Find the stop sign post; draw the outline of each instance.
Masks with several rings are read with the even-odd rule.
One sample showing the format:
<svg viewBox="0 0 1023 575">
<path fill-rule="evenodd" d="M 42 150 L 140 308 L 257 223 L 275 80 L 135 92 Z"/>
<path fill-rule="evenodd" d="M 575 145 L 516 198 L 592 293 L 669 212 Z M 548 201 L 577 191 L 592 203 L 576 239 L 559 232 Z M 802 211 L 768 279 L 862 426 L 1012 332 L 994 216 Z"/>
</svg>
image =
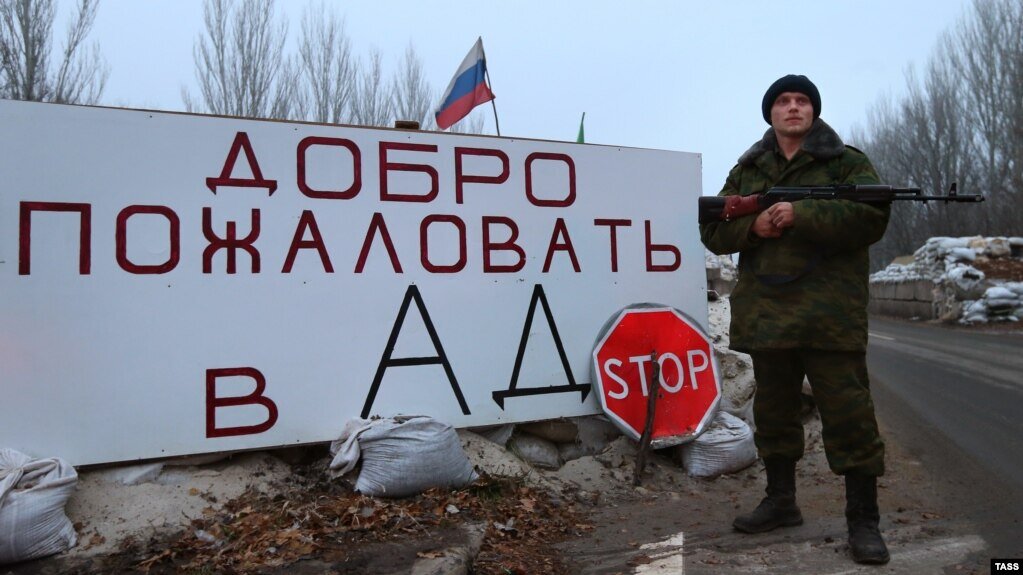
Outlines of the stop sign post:
<svg viewBox="0 0 1023 575">
<path fill-rule="evenodd" d="M 659 370 L 659 388 L 650 444 L 656 449 L 687 442 L 702 433 L 715 414 L 721 395 L 719 371 L 710 340 L 697 324 L 679 311 L 669 307 L 635 307 L 626 309 L 617 314 L 596 344 L 593 353 L 593 385 L 605 413 L 624 432 L 638 441 L 645 427 L 653 366 L 652 355 L 656 353 Z"/>
</svg>

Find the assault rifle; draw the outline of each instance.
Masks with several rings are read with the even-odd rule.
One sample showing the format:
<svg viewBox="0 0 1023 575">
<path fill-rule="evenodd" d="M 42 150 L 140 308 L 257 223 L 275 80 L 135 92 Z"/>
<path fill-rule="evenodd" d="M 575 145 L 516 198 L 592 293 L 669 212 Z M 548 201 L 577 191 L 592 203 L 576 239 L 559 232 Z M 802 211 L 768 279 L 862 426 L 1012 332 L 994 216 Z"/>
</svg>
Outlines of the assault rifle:
<svg viewBox="0 0 1023 575">
<path fill-rule="evenodd" d="M 730 220 L 739 217 L 760 212 L 779 202 L 792 202 L 800 200 L 833 199 L 842 199 L 860 202 L 881 204 L 899 200 L 928 202 L 929 201 L 952 202 L 981 202 L 985 200 L 982 195 L 968 194 L 959 195 L 955 182 L 946 195 L 923 195 L 919 188 L 896 187 L 885 185 L 867 185 L 845 184 L 826 186 L 788 187 L 772 187 L 765 192 L 742 196 L 736 195 L 720 197 L 699 197 L 699 224 Z"/>
</svg>

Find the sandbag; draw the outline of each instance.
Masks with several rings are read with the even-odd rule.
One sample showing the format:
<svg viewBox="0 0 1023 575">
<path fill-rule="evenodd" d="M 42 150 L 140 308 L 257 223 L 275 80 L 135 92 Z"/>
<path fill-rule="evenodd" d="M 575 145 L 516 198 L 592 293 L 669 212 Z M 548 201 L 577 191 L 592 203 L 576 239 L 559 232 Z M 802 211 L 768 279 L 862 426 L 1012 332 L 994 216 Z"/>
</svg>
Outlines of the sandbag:
<svg viewBox="0 0 1023 575">
<path fill-rule="evenodd" d="M 361 468 L 355 487 L 355 491 L 372 496 L 403 497 L 417 494 L 432 487 L 462 487 L 479 478 L 467 457 L 454 428 L 429 417 L 417 417 L 370 420 L 355 419 L 348 422 L 339 439 L 332 443 L 331 452 L 334 457 L 329 467 L 343 474 L 353 469 L 361 458 Z"/>
<path fill-rule="evenodd" d="M 705 432 L 692 441 L 680 447 L 684 469 L 690 475 L 697 477 L 713 477 L 741 470 L 753 464 L 758 459 L 752 431 L 744 421 L 724 411 L 719 411 L 714 420 Z"/>
<path fill-rule="evenodd" d="M 64 512 L 65 503 L 74 491 L 78 475 L 72 466 L 57 458 L 35 459 L 12 449 L 0 449 L 0 564 L 30 560 L 62 552 L 74 546 L 78 540 L 73 525 Z"/>
<path fill-rule="evenodd" d="M 533 466 L 551 470 L 559 469 L 563 464 L 557 444 L 545 439 L 527 434 L 520 433 L 513 436 L 507 448 L 520 458 Z"/>
</svg>

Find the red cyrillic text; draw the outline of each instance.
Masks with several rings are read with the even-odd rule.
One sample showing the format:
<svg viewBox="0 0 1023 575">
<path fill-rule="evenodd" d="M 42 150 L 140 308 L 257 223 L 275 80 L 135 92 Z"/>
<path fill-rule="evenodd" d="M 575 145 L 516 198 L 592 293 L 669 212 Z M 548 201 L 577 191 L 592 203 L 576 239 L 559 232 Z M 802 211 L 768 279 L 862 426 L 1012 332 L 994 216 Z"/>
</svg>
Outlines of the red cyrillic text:
<svg viewBox="0 0 1023 575">
<path fill-rule="evenodd" d="M 629 219 L 594 219 L 594 225 L 601 226 L 609 226 L 610 243 L 611 272 L 618 272 L 617 227 L 622 226 L 628 227 L 633 223 Z"/>
<path fill-rule="evenodd" d="M 434 145 L 388 142 L 380 142 L 379 146 L 380 178 L 380 197 L 382 201 L 423 202 L 429 202 L 436 198 L 439 192 L 439 179 L 437 170 L 432 166 L 425 164 L 418 164 L 391 162 L 388 159 L 388 150 L 399 150 L 435 153 L 438 148 Z M 388 175 L 389 171 L 417 172 L 427 174 L 430 181 L 430 191 L 425 194 L 398 194 L 389 192 Z"/>
<path fill-rule="evenodd" d="M 305 210 L 302 214 L 282 269 L 282 273 L 291 273 L 297 253 L 299 249 L 316 249 L 324 269 L 328 273 L 333 273 L 334 269 L 314 216 L 310 210 Z M 312 239 L 304 240 L 306 229 L 311 234 Z"/>
<path fill-rule="evenodd" d="M 511 218 L 499 216 L 483 216 L 482 220 L 483 236 L 483 273 L 512 273 L 520 271 L 525 266 L 526 256 L 522 247 L 516 244 L 519 234 L 518 226 Z M 510 251 L 517 254 L 519 260 L 514 264 L 492 264 L 492 255 L 493 251 Z M 509 238 L 503 242 L 496 243 L 491 240 L 491 224 L 497 224 L 505 226 L 509 231 Z"/>
<path fill-rule="evenodd" d="M 681 260 L 680 250 L 675 246 L 668 244 L 656 244 L 652 243 L 651 234 L 651 224 L 650 220 L 645 220 L 646 270 L 652 272 L 669 272 L 677 270 L 680 266 Z M 653 252 L 665 252 L 670 253 L 674 263 L 655 265 L 653 262 Z"/>
<path fill-rule="evenodd" d="M 492 149 L 473 148 L 455 147 L 455 196 L 457 204 L 463 204 L 463 187 L 465 183 L 501 184 L 507 180 L 510 173 L 508 156 L 503 151 Z M 463 170 L 463 157 L 468 155 L 497 157 L 501 162 L 502 172 L 498 176 L 476 175 L 464 175 Z"/>
<path fill-rule="evenodd" d="M 264 394 L 266 383 L 265 377 L 257 369 L 248 367 L 208 369 L 206 373 L 206 438 L 246 435 L 262 433 L 272 428 L 278 418 L 278 409 L 276 404 Z M 260 405 L 267 409 L 267 419 L 262 423 L 254 425 L 228 427 L 217 427 L 216 410 L 222 407 Z M 249 394 L 244 396 L 224 397 L 217 397 L 217 379 L 228 377 L 246 377 L 252 379 L 255 383 L 255 389 Z"/>
<path fill-rule="evenodd" d="M 424 271 L 441 274 L 460 273 L 468 267 L 472 239 L 477 238 L 483 273 L 515 273 L 523 270 L 529 258 L 516 221 L 506 216 L 481 216 L 481 237 L 469 235 L 467 222 L 456 214 L 428 214 L 419 221 L 418 257 Z M 118 212 L 115 224 L 115 257 L 120 268 L 132 274 L 163 274 L 178 269 L 182 255 L 182 226 L 179 215 L 166 205 L 131 205 Z M 202 250 L 202 273 L 213 274 L 213 258 L 220 250 L 225 252 L 225 272 L 234 275 L 239 270 L 238 251 L 249 254 L 251 274 L 261 273 L 262 255 L 256 244 L 262 230 L 260 209 L 252 209 L 249 231 L 240 238 L 238 221 L 225 221 L 222 235 L 214 230 L 212 208 L 202 208 L 202 232 L 209 244 Z M 19 275 L 29 275 L 31 271 L 32 217 L 35 212 L 70 212 L 79 214 L 80 224 L 79 272 L 84 275 L 91 271 L 91 204 L 48 202 L 22 202 L 20 210 L 19 253 Z M 281 273 L 292 274 L 302 250 L 314 250 L 324 273 L 335 273 L 330 247 L 322 233 L 314 211 L 303 209 L 284 255 Z M 368 222 L 353 272 L 363 274 L 374 249 L 385 252 L 394 273 L 404 273 L 396 242 L 383 213 L 375 211 Z M 168 237 L 167 259 L 161 263 L 135 263 L 129 255 L 129 226 L 162 225 L 160 219 L 167 221 Z M 541 273 L 551 273 L 557 252 L 564 252 L 573 272 L 581 273 L 583 266 L 565 218 L 555 218 L 543 260 Z M 644 220 L 645 271 L 650 272 L 673 272 L 681 267 L 681 252 L 676 245 L 653 243 L 652 221 Z M 619 272 L 621 231 L 634 225 L 631 219 L 595 218 L 592 226 L 608 229 L 610 271 Z M 583 228 L 585 242 L 594 241 L 592 228 Z M 351 237 L 347 221 L 342 237 Z M 534 221 L 530 228 L 535 233 L 538 227 Z"/>
<path fill-rule="evenodd" d="M 570 257 L 573 268 L 576 273 L 580 272 L 580 267 L 570 238 L 563 218 L 557 218 L 555 226 L 548 249 L 543 268 L 543 273 L 549 273 L 554 251 L 567 251 Z M 559 236 L 564 239 L 560 241 L 558 240 Z"/>
<path fill-rule="evenodd" d="M 322 137 L 307 137 L 300 142 L 297 149 L 297 184 L 300 191 L 308 197 L 326 199 L 341 199 L 346 200 L 355 197 L 361 189 L 361 152 L 355 143 L 346 139 Z M 313 146 L 329 146 L 346 148 L 352 156 L 352 167 L 353 183 L 345 190 L 316 190 L 308 186 L 306 179 L 307 175 L 306 165 L 307 150 Z"/>
<path fill-rule="evenodd" d="M 236 250 L 241 249 L 249 253 L 252 262 L 251 269 L 252 273 L 260 273 L 260 254 L 253 244 L 260 234 L 260 209 L 252 209 L 252 220 L 250 232 L 245 238 L 238 239 L 237 235 L 236 222 L 232 221 L 226 222 L 226 237 L 221 238 L 214 233 L 212 226 L 211 208 L 205 207 L 203 211 L 203 234 L 210 243 L 203 253 L 203 273 L 212 273 L 212 262 L 213 256 L 218 250 L 223 249 L 227 250 L 227 274 L 236 274 Z"/>
<path fill-rule="evenodd" d="M 116 243 L 116 259 L 121 268 L 131 273 L 138 274 L 162 274 L 173 270 L 180 261 L 180 221 L 176 213 L 166 206 L 150 205 L 133 205 L 123 209 L 117 216 L 115 237 Z M 147 214 L 163 216 L 169 223 L 169 253 L 168 258 L 163 264 L 142 265 L 136 264 L 130 261 L 127 255 L 127 221 L 136 214 Z"/>
<path fill-rule="evenodd" d="M 91 266 L 91 205 L 82 203 L 45 202 L 24 201 L 20 203 L 19 226 L 19 275 L 29 275 L 31 270 L 31 228 L 33 212 L 78 212 L 80 216 L 79 264 L 79 274 L 84 275 L 90 274 Z"/>
<path fill-rule="evenodd" d="M 241 187 L 260 187 L 268 189 L 268 195 L 272 195 L 277 187 L 277 180 L 267 180 L 263 176 L 246 132 L 238 132 L 233 142 L 222 170 L 220 177 L 210 177 L 206 179 L 207 187 L 216 195 L 218 186 Z M 239 154 L 244 151 L 252 176 L 251 178 L 233 178 L 232 174 Z"/>
<path fill-rule="evenodd" d="M 379 233 L 386 249 L 393 269 L 397 273 L 402 273 L 402 268 L 382 214 L 378 212 L 373 215 L 362 246 L 355 270 L 355 273 L 363 273 L 370 249 L 373 243 L 373 238 Z"/>
<path fill-rule="evenodd" d="M 568 207 L 574 203 L 576 196 L 576 181 L 575 166 L 571 157 L 565 154 L 536 152 L 528 155 L 525 161 L 525 185 L 527 198 L 533 205 L 545 207 Z M 567 196 L 560 200 L 546 200 L 537 198 L 533 192 L 533 184 L 532 165 L 537 160 L 560 161 L 566 163 L 568 170 L 568 177 L 569 191 Z"/>
<path fill-rule="evenodd" d="M 420 250 L 421 262 L 424 269 L 432 273 L 456 273 L 465 268 L 467 260 L 466 229 L 465 223 L 455 215 L 430 215 L 423 219 L 420 226 Z M 444 222 L 453 224 L 458 234 L 458 246 L 459 254 L 458 259 L 454 264 L 444 265 L 437 265 L 430 260 L 429 251 L 429 226 L 436 222 Z"/>
</svg>

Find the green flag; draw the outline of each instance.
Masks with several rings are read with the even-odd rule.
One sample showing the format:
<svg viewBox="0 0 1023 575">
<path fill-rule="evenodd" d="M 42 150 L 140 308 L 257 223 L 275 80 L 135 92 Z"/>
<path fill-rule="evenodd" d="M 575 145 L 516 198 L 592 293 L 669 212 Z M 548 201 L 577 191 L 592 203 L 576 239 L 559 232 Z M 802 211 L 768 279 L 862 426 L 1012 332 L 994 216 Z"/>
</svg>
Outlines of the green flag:
<svg viewBox="0 0 1023 575">
<path fill-rule="evenodd" d="M 584 112 L 581 119 L 577 139 L 577 143 L 585 143 L 584 126 L 585 112 Z"/>
</svg>

